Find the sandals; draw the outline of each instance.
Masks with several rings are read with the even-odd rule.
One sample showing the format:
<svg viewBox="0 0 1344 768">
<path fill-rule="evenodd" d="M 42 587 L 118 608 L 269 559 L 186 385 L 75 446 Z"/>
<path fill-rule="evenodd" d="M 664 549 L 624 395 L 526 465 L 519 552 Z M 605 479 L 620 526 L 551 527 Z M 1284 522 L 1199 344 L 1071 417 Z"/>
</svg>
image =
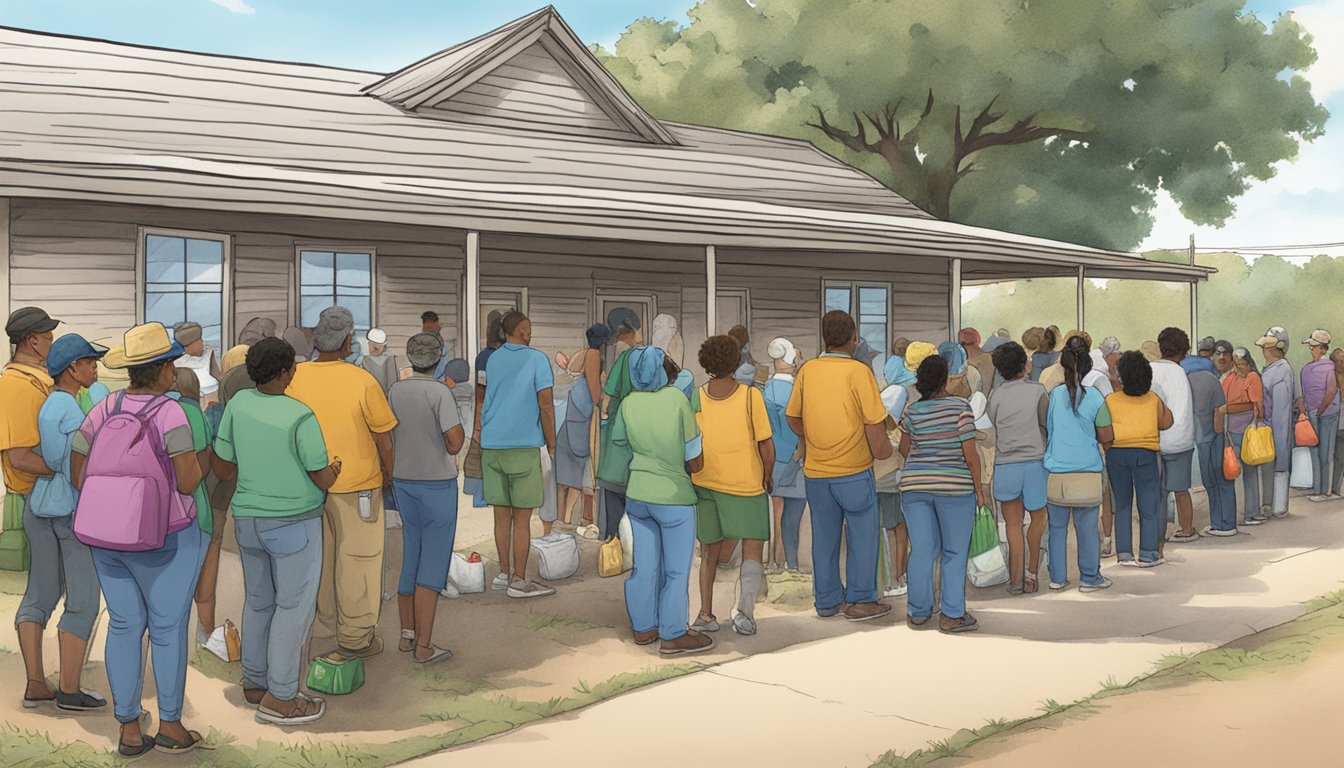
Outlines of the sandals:
<svg viewBox="0 0 1344 768">
<path fill-rule="evenodd" d="M 169 754 L 182 754 L 193 751 L 202 745 L 203 738 L 198 731 L 188 730 L 190 741 L 185 743 L 177 741 L 161 732 L 148 741 L 153 743 L 153 750 Z"/>
<path fill-rule="evenodd" d="M 1038 593 L 1039 588 L 1039 583 L 1036 574 L 1030 573 L 1026 573 L 1024 579 L 1022 589 L 1023 593 L 1030 594 Z"/>
<path fill-rule="evenodd" d="M 428 665 L 443 661 L 449 660 L 453 657 L 453 653 L 449 650 L 431 646 L 434 652 L 429 657 L 422 659 L 413 655 L 413 661 L 417 664 Z"/>
<path fill-rule="evenodd" d="M 701 614 L 689 628 L 702 633 L 719 631 L 721 627 L 715 616 Z"/>
<path fill-rule="evenodd" d="M 415 632 L 412 630 L 402 630 L 400 636 L 398 647 L 399 652 L 412 652 L 415 648 Z"/>
<path fill-rule="evenodd" d="M 282 726 L 290 726 L 310 724 L 320 719 L 325 713 L 325 700 L 300 693 L 296 697 L 299 705 L 287 715 L 279 711 L 263 705 L 258 708 L 255 714 L 255 720 L 260 723 Z"/>
</svg>

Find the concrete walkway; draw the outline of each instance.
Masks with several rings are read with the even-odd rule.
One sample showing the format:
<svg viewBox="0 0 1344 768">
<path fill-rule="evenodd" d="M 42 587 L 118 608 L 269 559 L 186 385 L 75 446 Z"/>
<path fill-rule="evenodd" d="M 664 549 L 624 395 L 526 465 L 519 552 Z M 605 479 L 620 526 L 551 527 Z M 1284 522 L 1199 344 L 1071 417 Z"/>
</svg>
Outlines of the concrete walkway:
<svg viewBox="0 0 1344 768">
<path fill-rule="evenodd" d="M 1032 716 L 1046 699 L 1067 703 L 1095 692 L 1108 677 L 1123 682 L 1147 672 L 1167 653 L 1201 651 L 1300 616 L 1304 601 L 1344 586 L 1344 502 L 1314 503 L 1298 497 L 1289 518 L 1248 530 L 1250 535 L 1167 545 L 1168 564 L 1151 570 L 1103 566 L 1116 585 L 1109 591 L 1084 596 L 1075 589 L 1049 593 L 1042 573 L 1042 594 L 1011 599 L 1001 588 L 971 591 L 968 601 L 983 629 L 960 637 L 906 628 L 902 599 L 897 599 L 889 626 L 724 664 L 702 673 L 636 691 L 567 716 L 553 718 L 485 741 L 409 763 L 424 766 L 451 764 L 457 768 L 527 765 L 676 766 L 746 761 L 767 766 L 867 766 L 888 750 L 906 753 L 993 719 Z M 771 632 L 768 620 L 759 632 Z"/>
</svg>

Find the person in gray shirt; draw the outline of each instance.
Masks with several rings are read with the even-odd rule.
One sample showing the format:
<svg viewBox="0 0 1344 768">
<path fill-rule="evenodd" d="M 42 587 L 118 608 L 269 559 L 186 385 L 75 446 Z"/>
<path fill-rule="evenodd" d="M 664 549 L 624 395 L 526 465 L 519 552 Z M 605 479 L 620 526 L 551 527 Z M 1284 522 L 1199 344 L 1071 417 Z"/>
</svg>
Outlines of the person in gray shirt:
<svg viewBox="0 0 1344 768">
<path fill-rule="evenodd" d="M 1211 524 L 1200 533 L 1205 536 L 1231 537 L 1237 535 L 1236 518 L 1236 496 L 1234 482 L 1226 479 L 1223 469 L 1223 457 L 1226 436 L 1224 431 L 1227 399 L 1221 383 L 1215 374 L 1200 370 L 1188 375 L 1192 393 L 1192 408 L 1194 416 L 1196 451 L 1201 479 L 1208 497 Z"/>
<path fill-rule="evenodd" d="M 456 456 L 465 442 L 465 433 L 451 388 L 433 378 L 443 352 L 443 339 L 436 334 L 423 332 L 408 339 L 407 354 L 414 375 L 391 385 L 388 399 L 398 423 L 391 433 L 394 447 L 393 489 L 402 519 L 403 561 L 398 588 L 398 602 L 401 626 L 400 651 L 413 653 L 413 660 L 420 665 L 451 659 L 452 653 L 430 643 L 438 596 L 446 589 L 456 530 L 458 501 Z"/>
<path fill-rule="evenodd" d="M 1031 368 L 1025 348 L 1014 342 L 1008 342 L 993 350 L 992 361 L 1004 383 L 991 391 L 986 412 L 995 429 L 996 453 L 993 480 L 993 496 L 1001 506 L 1009 547 L 1010 595 L 1037 592 L 1041 543 L 1047 525 L 1046 492 L 1049 476 L 1043 464 L 1048 410 L 1048 397 L 1044 386 L 1028 378 Z M 1024 550 L 1023 521 L 1028 511 L 1031 515 Z M 1031 564 L 1023 570 L 1028 558 Z"/>
</svg>

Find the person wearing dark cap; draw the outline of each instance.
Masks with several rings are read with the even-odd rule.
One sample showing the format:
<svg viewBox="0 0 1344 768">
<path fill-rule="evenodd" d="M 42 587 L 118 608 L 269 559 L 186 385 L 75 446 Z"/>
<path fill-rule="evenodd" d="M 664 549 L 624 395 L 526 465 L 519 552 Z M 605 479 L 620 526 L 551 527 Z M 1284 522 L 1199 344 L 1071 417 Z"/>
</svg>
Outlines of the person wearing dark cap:
<svg viewBox="0 0 1344 768">
<path fill-rule="evenodd" d="M 246 323 L 239 335 L 237 344 L 250 346 L 255 344 L 263 338 L 275 337 L 277 333 L 277 325 L 275 321 L 265 317 L 254 317 Z"/>
<path fill-rule="evenodd" d="M 569 522 L 574 503 L 581 499 L 582 505 L 580 532 L 586 538 L 597 538 L 598 532 L 594 524 L 594 482 L 592 468 L 594 414 L 601 395 L 602 351 L 610 337 L 610 329 L 599 322 L 586 330 L 587 348 L 570 359 L 569 371 L 576 376 L 567 394 L 565 417 L 558 434 L 555 470 L 558 489 L 557 499 L 561 502 L 559 519 Z"/>
<path fill-rule="evenodd" d="M 24 510 L 23 526 L 32 554 L 27 586 L 15 620 L 30 683 L 24 697 L 24 707 L 34 707 L 53 698 L 59 710 L 86 711 L 107 706 L 104 697 L 80 688 L 81 671 L 100 605 L 100 585 L 89 547 L 75 538 L 71 524 L 78 494 L 70 480 L 70 456 L 73 437 L 84 420 L 84 412 L 77 400 L 78 392 L 97 380 L 97 361 L 108 350 L 92 345 L 77 334 L 66 334 L 53 344 L 46 357 L 46 370 L 57 386 L 42 406 L 38 420 L 41 441 L 37 451 L 54 474 L 38 477 Z M 42 649 L 43 632 L 63 595 L 64 607 L 57 633 L 60 662 L 59 686 L 55 692 L 46 689 Z"/>
<path fill-rule="evenodd" d="M 1233 372 L 1234 365 L 1233 360 L 1233 345 L 1227 340 L 1216 340 L 1210 358 L 1213 363 L 1220 381 L 1225 380 L 1227 376 Z"/>
</svg>

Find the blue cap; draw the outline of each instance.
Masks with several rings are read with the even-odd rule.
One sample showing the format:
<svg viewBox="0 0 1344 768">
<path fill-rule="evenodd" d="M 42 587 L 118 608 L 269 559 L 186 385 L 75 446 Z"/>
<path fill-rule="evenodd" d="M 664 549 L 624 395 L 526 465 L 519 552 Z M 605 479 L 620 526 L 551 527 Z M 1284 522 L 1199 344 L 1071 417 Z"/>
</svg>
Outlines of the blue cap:
<svg viewBox="0 0 1344 768">
<path fill-rule="evenodd" d="M 78 334 L 71 333 L 63 335 L 52 344 L 46 359 L 47 372 L 54 379 L 58 377 L 73 363 L 82 359 L 100 359 L 108 352 L 108 348 L 90 343 Z"/>
</svg>

